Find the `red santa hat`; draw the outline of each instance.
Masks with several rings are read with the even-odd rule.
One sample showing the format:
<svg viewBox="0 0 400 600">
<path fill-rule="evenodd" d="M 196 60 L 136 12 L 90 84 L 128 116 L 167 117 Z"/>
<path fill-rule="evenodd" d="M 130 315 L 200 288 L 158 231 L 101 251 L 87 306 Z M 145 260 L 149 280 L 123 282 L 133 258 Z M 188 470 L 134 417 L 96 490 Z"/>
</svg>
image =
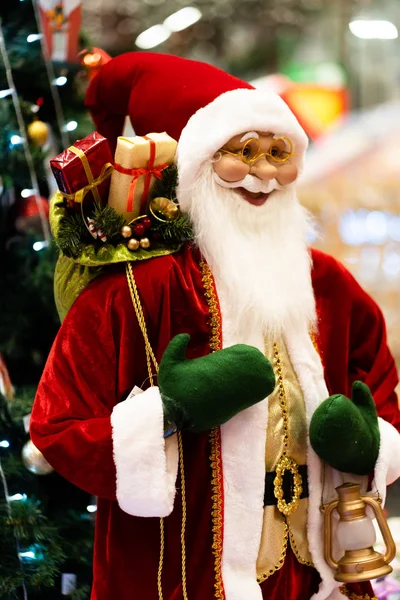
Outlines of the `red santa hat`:
<svg viewBox="0 0 400 600">
<path fill-rule="evenodd" d="M 90 109 L 98 131 L 108 139 L 112 148 L 116 146 L 117 137 L 122 134 L 126 116 L 129 115 L 136 135 L 165 131 L 178 142 L 178 162 L 180 186 L 184 189 L 189 189 L 205 161 L 210 159 L 216 151 L 232 137 L 243 132 L 260 131 L 291 138 L 295 147 L 295 159 L 300 167 L 307 144 L 307 137 L 291 110 L 278 95 L 255 89 L 249 84 L 211 65 L 174 56 L 151 53 L 132 52 L 116 57 L 103 66 L 88 88 L 86 104 Z"/>
</svg>

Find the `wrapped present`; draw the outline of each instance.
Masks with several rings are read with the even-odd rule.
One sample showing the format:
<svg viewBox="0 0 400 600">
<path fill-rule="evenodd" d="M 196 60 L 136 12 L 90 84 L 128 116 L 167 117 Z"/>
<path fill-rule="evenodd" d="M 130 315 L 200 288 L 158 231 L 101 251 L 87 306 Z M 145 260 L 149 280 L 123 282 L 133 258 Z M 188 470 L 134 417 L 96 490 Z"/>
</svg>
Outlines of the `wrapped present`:
<svg viewBox="0 0 400 600">
<path fill-rule="evenodd" d="M 95 132 L 85 138 L 78 141 L 49 162 L 60 190 L 67 199 L 68 205 L 81 204 L 85 198 L 85 203 L 96 201 L 106 205 L 111 175 L 113 169 L 111 153 L 106 138 Z"/>
<path fill-rule="evenodd" d="M 174 139 L 165 133 L 151 133 L 146 136 L 126 137 L 119 137 L 115 153 L 114 168 L 111 181 L 108 204 L 117 212 L 123 215 L 127 222 L 140 215 L 147 213 L 147 202 L 152 188 L 157 178 L 161 178 L 163 169 L 173 164 L 177 143 Z"/>
</svg>

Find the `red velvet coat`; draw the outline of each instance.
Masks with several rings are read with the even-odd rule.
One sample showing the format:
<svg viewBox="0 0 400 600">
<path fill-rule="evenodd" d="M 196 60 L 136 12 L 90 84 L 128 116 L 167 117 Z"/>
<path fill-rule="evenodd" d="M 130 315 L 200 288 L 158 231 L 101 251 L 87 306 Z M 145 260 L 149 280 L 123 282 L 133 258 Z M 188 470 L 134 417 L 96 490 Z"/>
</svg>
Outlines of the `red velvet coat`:
<svg viewBox="0 0 400 600">
<path fill-rule="evenodd" d="M 111 270 L 88 286 L 73 305 L 57 336 L 40 383 L 31 419 L 31 439 L 58 472 L 75 484 L 98 498 L 95 541 L 93 600 L 157 600 L 157 574 L 159 554 L 159 519 L 134 517 L 123 512 L 116 501 L 116 472 L 114 463 L 110 417 L 114 406 L 125 399 L 135 385 L 144 388 L 148 385 L 143 339 L 133 308 L 124 271 Z M 373 392 L 379 415 L 400 429 L 400 416 L 394 389 L 397 383 L 396 367 L 387 346 L 384 320 L 378 307 L 339 263 L 320 252 L 314 251 L 312 277 L 317 306 L 319 332 L 318 343 L 325 371 L 325 379 L 330 393 L 350 393 L 351 383 L 358 378 L 365 381 Z M 189 357 L 202 356 L 210 351 L 210 316 L 196 253 L 187 246 L 176 254 L 133 265 L 152 347 L 159 361 L 170 339 L 181 331 L 191 333 Z M 188 596 L 190 600 L 210 600 L 214 597 L 214 556 L 212 551 L 210 446 L 208 434 L 190 435 L 183 434 L 185 462 L 187 505 L 187 525 L 186 540 Z M 313 569 L 300 565 L 289 551 L 284 567 L 262 584 L 263 598 L 273 600 L 306 600 L 318 588 L 319 576 Z M 181 510 L 178 496 L 172 513 L 165 521 L 166 547 L 163 574 L 164 600 L 182 600 L 180 534 Z"/>
</svg>

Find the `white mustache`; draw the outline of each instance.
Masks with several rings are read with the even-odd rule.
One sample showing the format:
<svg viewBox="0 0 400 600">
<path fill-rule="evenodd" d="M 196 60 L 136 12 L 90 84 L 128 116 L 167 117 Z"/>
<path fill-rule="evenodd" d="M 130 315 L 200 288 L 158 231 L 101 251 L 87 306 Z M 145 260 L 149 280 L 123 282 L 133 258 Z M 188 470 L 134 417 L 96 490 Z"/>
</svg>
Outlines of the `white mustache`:
<svg viewBox="0 0 400 600">
<path fill-rule="evenodd" d="M 223 187 L 228 188 L 233 188 L 242 187 L 248 191 L 254 193 L 269 193 L 276 189 L 282 189 L 282 187 L 276 179 L 274 179 L 267 181 L 262 180 L 255 176 L 250 174 L 246 175 L 242 180 L 232 182 L 228 182 L 219 177 L 217 173 L 214 170 L 212 174 L 214 179 L 217 183 Z"/>
</svg>

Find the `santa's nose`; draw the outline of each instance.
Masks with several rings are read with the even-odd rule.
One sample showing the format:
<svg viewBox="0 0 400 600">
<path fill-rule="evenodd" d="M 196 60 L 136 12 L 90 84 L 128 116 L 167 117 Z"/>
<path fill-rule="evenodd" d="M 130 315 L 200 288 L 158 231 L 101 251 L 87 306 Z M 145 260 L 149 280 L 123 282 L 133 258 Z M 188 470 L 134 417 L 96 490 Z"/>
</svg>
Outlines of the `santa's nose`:
<svg viewBox="0 0 400 600">
<path fill-rule="evenodd" d="M 278 173 L 278 169 L 276 165 L 271 164 L 263 157 L 257 161 L 251 166 L 250 173 L 256 176 L 262 180 L 270 180 L 276 178 Z"/>
</svg>

